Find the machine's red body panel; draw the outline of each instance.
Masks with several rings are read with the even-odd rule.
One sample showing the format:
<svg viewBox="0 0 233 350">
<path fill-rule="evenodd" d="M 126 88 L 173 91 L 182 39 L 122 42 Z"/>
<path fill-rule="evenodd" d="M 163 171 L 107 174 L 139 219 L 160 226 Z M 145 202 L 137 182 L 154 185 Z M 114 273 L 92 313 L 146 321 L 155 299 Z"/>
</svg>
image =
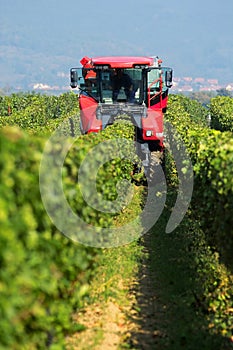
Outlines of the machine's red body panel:
<svg viewBox="0 0 233 350">
<path fill-rule="evenodd" d="M 154 59 L 150 57 L 146 57 L 142 56 L 143 57 L 133 56 L 115 56 L 117 57 L 111 56 L 106 56 L 102 57 L 96 57 L 91 59 L 93 66 L 100 65 L 108 65 L 112 68 L 132 68 L 136 65 L 145 65 L 152 66 L 154 63 Z"/>
<path fill-rule="evenodd" d="M 80 95 L 79 100 L 80 109 L 81 117 L 81 128 L 83 133 L 96 132 L 98 132 L 102 130 L 102 123 L 101 121 L 96 119 L 96 111 L 98 103 L 92 98 L 88 96 L 84 95 Z"/>
<path fill-rule="evenodd" d="M 143 99 L 135 104 L 139 109 L 146 105 L 146 113 L 141 114 L 139 125 L 142 142 L 156 142 L 162 149 L 164 140 L 163 131 L 163 114 L 167 107 L 168 97 L 168 89 L 165 84 L 164 77 L 161 66 L 162 60 L 152 57 L 142 56 L 102 56 L 91 58 L 85 55 L 80 62 L 83 68 L 82 74 L 86 84 L 94 81 L 98 87 L 97 94 L 95 98 L 88 92 L 88 88 L 80 93 L 79 98 L 79 102 L 81 117 L 81 125 L 82 133 L 97 132 L 102 130 L 107 124 L 112 122 L 111 115 L 106 123 L 106 119 L 116 105 L 114 101 L 105 103 L 105 97 L 101 97 L 101 91 L 99 77 L 100 71 L 114 71 L 120 69 L 126 69 L 127 71 L 140 70 L 142 78 L 140 91 L 144 91 Z M 106 113 L 102 116 L 105 123 L 101 120 L 101 114 L 97 116 L 99 106 L 103 106 Z M 149 76 L 147 72 L 156 71 L 156 68 L 158 73 L 157 77 L 152 75 L 149 82 Z"/>
<path fill-rule="evenodd" d="M 136 147 L 139 157 L 141 158 L 143 166 L 146 172 L 150 167 L 151 151 L 164 151 L 164 136 L 163 132 L 164 126 L 163 118 L 167 107 L 168 97 L 168 91 L 172 84 L 172 69 L 168 67 L 162 67 L 162 61 L 157 57 L 135 56 L 102 56 L 91 58 L 86 56 L 81 59 L 82 68 L 71 68 L 71 88 L 79 87 L 79 96 L 80 116 L 81 132 L 85 134 L 93 132 L 99 132 L 109 125 L 113 123 L 122 115 L 127 115 L 127 117 L 135 126 L 135 133 Z"/>
<path fill-rule="evenodd" d="M 164 138 L 163 131 L 163 114 L 162 109 L 158 110 L 148 109 L 148 114 L 146 118 L 142 118 L 142 136 L 143 140 L 148 141 L 154 141 L 159 140 L 159 143 L 162 148 L 163 144 L 163 140 Z M 147 136 L 147 131 L 152 131 L 152 135 L 151 136 Z"/>
</svg>

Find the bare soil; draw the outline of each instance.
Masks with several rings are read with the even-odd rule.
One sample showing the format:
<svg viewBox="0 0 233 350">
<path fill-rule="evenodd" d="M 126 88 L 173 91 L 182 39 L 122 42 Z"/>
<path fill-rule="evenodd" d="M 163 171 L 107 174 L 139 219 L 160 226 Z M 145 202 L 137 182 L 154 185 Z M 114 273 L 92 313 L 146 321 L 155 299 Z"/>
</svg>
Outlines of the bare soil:
<svg viewBox="0 0 233 350">
<path fill-rule="evenodd" d="M 117 349 L 119 345 L 121 338 L 125 331 L 127 327 L 127 321 L 124 313 L 116 302 L 109 300 L 105 303 L 91 305 L 84 310 L 80 312 L 74 317 L 74 321 L 77 320 L 77 322 L 82 324 L 87 328 L 83 331 L 77 333 L 71 337 L 66 340 L 68 344 L 67 349 L 75 349 L 90 350 L 88 349 L 103 350 L 101 349 L 108 350 Z"/>
<path fill-rule="evenodd" d="M 146 257 L 145 261 L 141 262 L 141 266 L 138 277 L 130 281 L 125 287 L 125 281 L 119 281 L 119 285 L 128 289 L 127 298 L 126 302 L 116 300 L 109 298 L 106 302 L 96 303 L 88 306 L 74 316 L 74 321 L 83 324 L 86 328 L 85 330 L 77 333 L 71 337 L 67 338 L 67 350 L 91 350 L 105 350 L 134 349 L 146 350 L 157 349 L 163 349 L 168 337 L 166 331 L 162 326 L 166 317 L 166 305 L 162 305 L 155 293 L 155 290 L 159 289 L 154 273 L 150 268 Z M 145 253 L 147 253 L 149 242 L 145 246 Z M 149 240 L 148 236 L 145 240 Z"/>
</svg>

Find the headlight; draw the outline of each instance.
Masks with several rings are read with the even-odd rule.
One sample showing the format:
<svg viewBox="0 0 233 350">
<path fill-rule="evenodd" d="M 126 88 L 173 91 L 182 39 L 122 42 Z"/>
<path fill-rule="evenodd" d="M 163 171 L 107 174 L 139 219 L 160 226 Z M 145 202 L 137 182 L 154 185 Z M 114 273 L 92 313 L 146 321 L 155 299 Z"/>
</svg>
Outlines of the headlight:
<svg viewBox="0 0 233 350">
<path fill-rule="evenodd" d="M 146 130 L 146 135 L 147 137 L 151 137 L 153 135 L 153 131 L 151 130 Z"/>
</svg>

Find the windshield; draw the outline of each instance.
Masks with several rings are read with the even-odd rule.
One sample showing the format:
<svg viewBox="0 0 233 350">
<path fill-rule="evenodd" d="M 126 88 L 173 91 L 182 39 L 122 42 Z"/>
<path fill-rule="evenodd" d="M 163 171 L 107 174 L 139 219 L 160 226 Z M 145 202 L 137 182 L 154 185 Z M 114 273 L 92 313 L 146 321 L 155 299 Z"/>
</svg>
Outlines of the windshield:
<svg viewBox="0 0 233 350">
<path fill-rule="evenodd" d="M 160 90 L 160 78 L 162 78 L 162 89 L 163 91 L 167 90 L 167 87 L 165 81 L 165 75 L 167 70 L 171 68 L 163 67 L 161 68 L 151 68 L 148 72 L 148 89 L 149 87 L 151 92 L 155 92 Z"/>
<path fill-rule="evenodd" d="M 130 69 L 111 69 L 103 70 L 81 69 L 79 72 L 79 87 L 87 93 L 103 103 L 125 102 L 136 103 L 142 103 L 143 99 L 142 69 Z"/>
<path fill-rule="evenodd" d="M 99 100 L 99 92 L 97 86 L 97 79 L 96 72 L 92 69 L 79 68 L 77 69 L 78 73 L 78 86 L 82 93 L 86 93 L 86 94 L 91 96 L 96 99 Z"/>
</svg>

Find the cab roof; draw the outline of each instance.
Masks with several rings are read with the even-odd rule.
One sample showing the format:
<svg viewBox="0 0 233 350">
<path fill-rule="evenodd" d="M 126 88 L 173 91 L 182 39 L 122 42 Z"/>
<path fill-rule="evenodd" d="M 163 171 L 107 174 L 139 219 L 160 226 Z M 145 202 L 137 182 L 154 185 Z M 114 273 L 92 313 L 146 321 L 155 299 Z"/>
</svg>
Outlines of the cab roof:
<svg viewBox="0 0 233 350">
<path fill-rule="evenodd" d="M 102 57 L 95 57 L 91 59 L 93 66 L 100 65 L 108 65 L 112 68 L 134 68 L 135 65 L 146 65 L 150 66 L 154 65 L 154 58 L 150 57 L 142 56 L 104 56 Z"/>
</svg>

